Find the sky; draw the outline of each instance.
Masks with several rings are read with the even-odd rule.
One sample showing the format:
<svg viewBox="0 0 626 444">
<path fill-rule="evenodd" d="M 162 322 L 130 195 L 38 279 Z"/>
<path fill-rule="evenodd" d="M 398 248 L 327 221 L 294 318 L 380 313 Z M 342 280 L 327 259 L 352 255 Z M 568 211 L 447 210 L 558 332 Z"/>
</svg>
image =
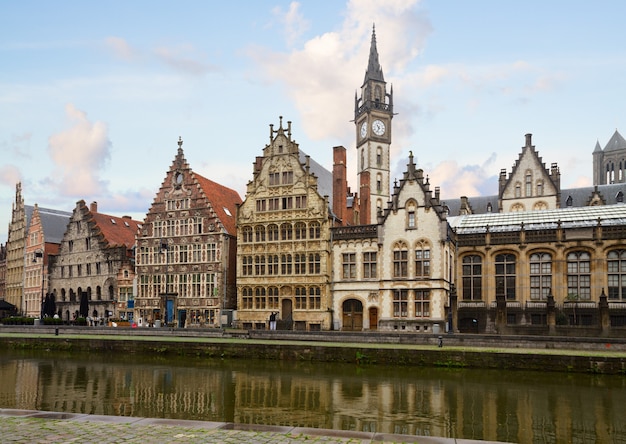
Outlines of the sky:
<svg viewBox="0 0 626 444">
<path fill-rule="evenodd" d="M 497 194 L 497 178 L 501 169 L 512 170 L 528 132 L 545 164 L 559 163 L 562 188 L 592 185 L 592 151 L 598 141 L 603 148 L 616 130 L 625 136 L 624 103 L 626 71 L 626 38 L 623 31 L 626 3 L 621 0 L 384 0 L 219 1 L 207 0 L 111 0 L 106 2 L 22 0 L 0 2 L 0 201 L 0 242 L 5 243 L 18 181 L 26 204 L 72 212 L 78 201 L 97 202 L 99 212 L 143 220 L 177 152 L 179 136 L 191 170 L 235 190 L 244 198 L 254 159 L 269 141 L 269 124 L 292 121 L 292 135 L 304 152 L 332 171 L 332 146 L 343 145 L 348 151 L 349 185 L 356 190 L 354 99 L 364 80 L 373 24 L 384 77 L 395 96 L 391 154 L 393 179 L 402 177 L 410 152 L 443 198 Z"/>
</svg>

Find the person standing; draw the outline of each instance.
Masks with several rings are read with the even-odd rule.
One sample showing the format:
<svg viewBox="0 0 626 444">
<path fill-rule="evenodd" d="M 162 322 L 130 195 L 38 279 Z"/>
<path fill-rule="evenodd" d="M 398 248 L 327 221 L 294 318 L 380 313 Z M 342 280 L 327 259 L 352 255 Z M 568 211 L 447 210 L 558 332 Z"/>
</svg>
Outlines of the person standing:
<svg viewBox="0 0 626 444">
<path fill-rule="evenodd" d="M 269 321 L 270 325 L 270 330 L 276 330 L 276 318 L 278 313 L 276 312 L 272 312 L 270 315 Z"/>
</svg>

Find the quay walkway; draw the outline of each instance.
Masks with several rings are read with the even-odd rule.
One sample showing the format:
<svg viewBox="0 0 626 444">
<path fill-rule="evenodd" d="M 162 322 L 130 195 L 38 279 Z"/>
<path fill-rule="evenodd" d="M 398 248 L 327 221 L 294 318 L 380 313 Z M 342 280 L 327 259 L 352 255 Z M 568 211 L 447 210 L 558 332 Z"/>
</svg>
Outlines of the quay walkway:
<svg viewBox="0 0 626 444">
<path fill-rule="evenodd" d="M 403 443 L 436 444 L 496 444 L 493 442 L 462 439 L 333 430 L 306 428 L 241 424 L 213 422 L 79 414 L 25 410 L 0 409 L 0 438 L 2 443 L 21 443 L 44 444 L 97 442 L 101 444 L 114 443 L 143 444 L 177 443 L 220 444 L 295 444 L 299 443 L 320 444 L 380 444 Z"/>
</svg>

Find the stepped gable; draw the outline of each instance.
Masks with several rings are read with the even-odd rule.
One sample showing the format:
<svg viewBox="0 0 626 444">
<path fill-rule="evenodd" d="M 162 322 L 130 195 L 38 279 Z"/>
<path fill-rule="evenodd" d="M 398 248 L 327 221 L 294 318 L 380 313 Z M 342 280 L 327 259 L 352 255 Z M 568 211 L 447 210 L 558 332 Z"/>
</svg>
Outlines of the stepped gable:
<svg viewBox="0 0 626 444">
<path fill-rule="evenodd" d="M 194 172 L 192 174 L 205 196 L 206 201 L 210 203 L 212 210 L 216 215 L 225 232 L 230 235 L 236 236 L 236 216 L 237 206 L 241 204 L 242 200 L 238 193 L 234 190 L 219 184 L 204 177 Z"/>
</svg>

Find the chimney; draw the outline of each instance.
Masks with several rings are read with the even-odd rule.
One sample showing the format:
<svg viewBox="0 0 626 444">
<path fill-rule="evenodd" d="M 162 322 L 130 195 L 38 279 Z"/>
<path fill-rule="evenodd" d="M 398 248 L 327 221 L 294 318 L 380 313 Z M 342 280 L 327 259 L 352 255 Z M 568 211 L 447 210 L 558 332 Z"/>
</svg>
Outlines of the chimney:
<svg viewBox="0 0 626 444">
<path fill-rule="evenodd" d="M 346 173 L 347 168 L 346 163 L 346 149 L 342 146 L 335 146 L 333 149 L 333 203 L 333 211 L 340 221 L 341 225 L 347 225 L 347 195 L 348 193 Z"/>
<path fill-rule="evenodd" d="M 93 201 L 90 205 L 90 211 L 93 213 L 97 213 L 98 211 L 98 206 L 96 201 Z"/>
</svg>

